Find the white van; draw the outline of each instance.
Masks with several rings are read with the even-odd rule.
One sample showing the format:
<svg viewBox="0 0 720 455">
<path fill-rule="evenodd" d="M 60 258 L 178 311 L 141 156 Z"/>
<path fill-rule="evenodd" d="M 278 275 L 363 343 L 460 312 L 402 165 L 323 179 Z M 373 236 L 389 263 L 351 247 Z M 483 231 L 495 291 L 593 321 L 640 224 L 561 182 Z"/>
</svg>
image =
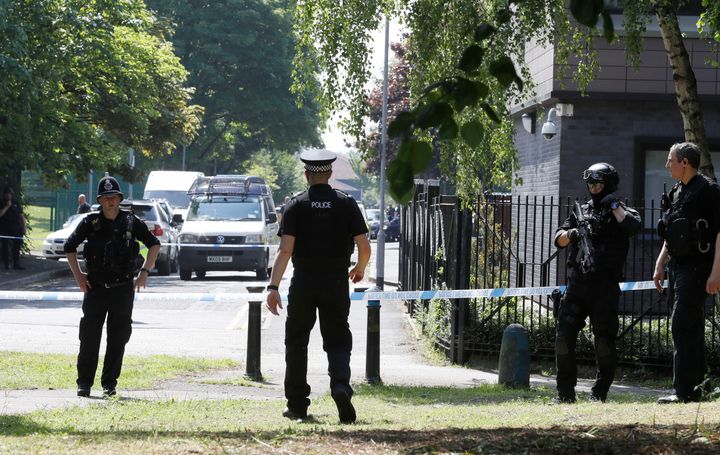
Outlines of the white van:
<svg viewBox="0 0 720 455">
<path fill-rule="evenodd" d="M 267 280 L 269 269 L 272 265 L 279 241 L 277 235 L 279 227 L 270 188 L 261 177 L 243 175 L 220 175 L 198 178 L 189 191 L 192 195 L 190 206 L 180 232 L 179 272 L 181 280 L 190 280 L 193 270 L 198 278 L 204 278 L 207 271 L 255 271 L 257 280 Z"/>
<path fill-rule="evenodd" d="M 143 195 L 143 199 L 147 200 L 154 199 L 167 199 L 173 207 L 173 214 L 179 213 L 185 218 L 191 197 L 188 192 L 192 185 L 199 177 L 203 177 L 205 173 L 190 171 L 153 171 L 148 175 Z"/>
</svg>

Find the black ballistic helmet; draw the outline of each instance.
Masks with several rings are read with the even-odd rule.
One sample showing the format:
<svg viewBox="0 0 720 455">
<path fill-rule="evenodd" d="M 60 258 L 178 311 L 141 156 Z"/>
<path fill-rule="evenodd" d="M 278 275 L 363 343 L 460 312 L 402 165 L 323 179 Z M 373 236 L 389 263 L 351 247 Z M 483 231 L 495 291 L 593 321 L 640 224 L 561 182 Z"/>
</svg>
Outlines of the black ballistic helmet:
<svg viewBox="0 0 720 455">
<path fill-rule="evenodd" d="M 110 176 L 105 175 L 98 183 L 97 198 L 98 203 L 101 196 L 120 195 L 122 200 L 125 196 L 120 189 L 120 187 L 116 179 Z"/>
<path fill-rule="evenodd" d="M 602 182 L 605 186 L 605 188 L 608 192 L 612 192 L 616 190 L 619 184 L 619 177 L 615 168 L 611 165 L 607 163 L 602 162 L 600 163 L 595 163 L 583 172 L 583 178 L 587 184 Z"/>
</svg>

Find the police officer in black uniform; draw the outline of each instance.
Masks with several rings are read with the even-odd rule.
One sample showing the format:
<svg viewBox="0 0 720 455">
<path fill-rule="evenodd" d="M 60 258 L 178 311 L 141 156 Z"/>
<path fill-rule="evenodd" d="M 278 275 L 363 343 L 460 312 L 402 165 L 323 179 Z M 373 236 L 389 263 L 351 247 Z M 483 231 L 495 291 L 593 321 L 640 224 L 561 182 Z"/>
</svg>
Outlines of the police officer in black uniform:
<svg viewBox="0 0 720 455">
<path fill-rule="evenodd" d="M 79 328 L 80 349 L 77 361 L 77 396 L 89 397 L 96 373 L 103 324 L 107 315 L 107 344 L 101 380 L 104 396 L 116 395 L 117 380 L 120 374 L 125 347 L 131 335 L 132 311 L 135 290 L 145 287 L 149 270 L 153 267 L 160 248 L 160 242 L 149 231 L 146 225 L 133 214 L 120 209 L 123 194 L 116 179 L 107 175 L 99 181 L 97 199 L 101 207 L 99 213 L 92 213 L 86 216 L 67 240 L 64 247 L 68 262 L 78 286 L 85 294 L 82 307 L 83 315 Z M 148 247 L 147 258 L 135 278 L 135 262 L 140 250 L 136 238 Z M 77 247 L 86 240 L 84 255 L 87 267 L 87 273 L 82 272 L 77 261 Z"/>
<path fill-rule="evenodd" d="M 283 416 L 292 419 L 306 419 L 310 390 L 306 377 L 309 335 L 315 323 L 317 311 L 319 318 L 324 350 L 327 354 L 331 393 L 339 412 L 339 418 L 342 423 L 354 423 L 357 415 L 351 401 L 353 391 L 350 385 L 350 360 L 352 337 L 348 322 L 350 306 L 348 277 L 354 284 L 361 281 L 370 256 L 370 246 L 366 234 L 368 230 L 355 199 L 328 185 L 336 155 L 326 150 L 310 150 L 302 153 L 300 158 L 305 164 L 305 176 L 309 186 L 308 190 L 297 195 L 286 205 L 279 233 L 281 240 L 274 264 L 267 297 L 267 307 L 276 316 L 282 305 L 278 288 L 288 262 L 292 258 L 294 271 L 289 290 L 285 339 L 286 357 L 285 393 L 288 407 L 283 411 Z M 358 247 L 358 263 L 348 272 L 354 244 Z"/>
<path fill-rule="evenodd" d="M 669 271 L 669 283 L 673 298 L 672 324 L 671 328 L 674 347 L 673 360 L 673 382 L 674 394 L 659 398 L 658 403 L 683 403 L 703 399 L 698 387 L 703 381 L 706 372 L 704 311 L 707 294 L 716 294 L 720 289 L 720 255 L 716 250 L 720 244 L 720 186 L 699 174 L 700 154 L 697 145 L 687 142 L 674 144 L 670 149 L 666 165 L 673 179 L 678 181 L 667 197 L 663 196 L 663 214 L 659 227 L 659 233 L 665 241 L 656 262 L 653 279 L 658 290 L 662 294 L 666 265 Z"/>
<path fill-rule="evenodd" d="M 555 243 L 558 248 L 570 247 L 567 254 L 568 282 L 565 294 L 559 305 L 556 330 L 557 402 L 572 403 L 576 402 L 575 388 L 577 381 L 577 370 L 575 352 L 578 333 L 585 325 L 585 319 L 589 316 L 593 331 L 597 365 L 596 380 L 592 388 L 591 400 L 604 402 L 613 379 L 616 363 L 616 336 L 619 325 L 617 313 L 617 306 L 620 293 L 619 285 L 629 245 L 629 238 L 641 229 L 641 220 L 638 212 L 619 201 L 616 193 L 620 178 L 614 167 L 606 163 L 596 163 L 583 172 L 583 176 L 591 198 L 581 209 L 587 224 L 591 257 L 587 257 L 580 246 L 579 217 L 574 211 L 556 231 Z"/>
</svg>

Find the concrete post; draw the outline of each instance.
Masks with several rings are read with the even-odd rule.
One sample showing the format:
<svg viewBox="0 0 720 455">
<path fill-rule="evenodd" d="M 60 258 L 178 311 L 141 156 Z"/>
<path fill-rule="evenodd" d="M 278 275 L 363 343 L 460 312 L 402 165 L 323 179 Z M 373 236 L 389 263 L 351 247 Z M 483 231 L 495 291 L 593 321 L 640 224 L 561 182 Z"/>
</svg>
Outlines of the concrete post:
<svg viewBox="0 0 720 455">
<path fill-rule="evenodd" d="M 521 324 L 510 324 L 505 330 L 502 338 L 500 355 L 499 360 L 499 370 L 498 383 L 511 387 L 529 387 L 529 364 L 530 360 L 529 349 L 529 338 L 526 330 Z"/>
</svg>

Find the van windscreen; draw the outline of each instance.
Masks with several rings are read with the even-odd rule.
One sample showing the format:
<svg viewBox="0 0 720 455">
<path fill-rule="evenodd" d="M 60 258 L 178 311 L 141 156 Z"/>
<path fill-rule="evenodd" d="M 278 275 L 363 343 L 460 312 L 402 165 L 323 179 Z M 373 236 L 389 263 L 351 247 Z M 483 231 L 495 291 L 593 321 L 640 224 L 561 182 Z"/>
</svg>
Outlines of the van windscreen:
<svg viewBox="0 0 720 455">
<path fill-rule="evenodd" d="M 167 199 L 174 208 L 186 208 L 190 201 L 190 197 L 186 191 L 155 190 L 150 191 L 145 191 L 143 197 L 145 199 Z"/>
<path fill-rule="evenodd" d="M 243 198 L 228 196 L 215 196 L 211 197 L 200 197 L 193 200 L 190 205 L 186 219 L 190 221 L 219 220 L 236 221 L 247 220 L 262 220 L 262 211 L 259 197 L 253 196 L 248 196 Z"/>
</svg>

